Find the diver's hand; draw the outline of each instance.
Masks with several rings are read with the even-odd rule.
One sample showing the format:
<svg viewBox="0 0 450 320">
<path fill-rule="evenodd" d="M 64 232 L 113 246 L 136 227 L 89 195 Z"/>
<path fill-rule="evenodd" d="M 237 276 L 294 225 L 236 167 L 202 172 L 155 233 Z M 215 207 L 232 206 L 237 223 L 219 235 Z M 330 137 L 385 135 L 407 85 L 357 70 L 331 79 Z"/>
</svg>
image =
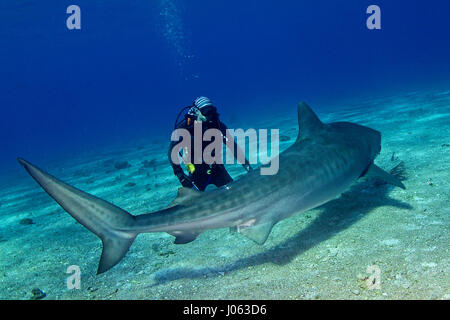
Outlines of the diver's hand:
<svg viewBox="0 0 450 320">
<path fill-rule="evenodd" d="M 180 183 L 181 183 L 183 187 L 189 188 L 193 188 L 194 186 L 194 185 L 192 181 L 187 175 L 183 174 L 184 175 L 179 176 Z"/>
</svg>

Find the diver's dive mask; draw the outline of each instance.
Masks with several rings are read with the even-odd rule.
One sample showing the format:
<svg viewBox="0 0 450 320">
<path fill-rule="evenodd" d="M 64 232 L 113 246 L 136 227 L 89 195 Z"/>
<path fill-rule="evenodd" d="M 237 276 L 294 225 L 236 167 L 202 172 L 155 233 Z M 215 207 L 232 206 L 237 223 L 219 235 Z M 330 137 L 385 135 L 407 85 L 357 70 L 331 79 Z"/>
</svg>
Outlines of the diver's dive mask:
<svg viewBox="0 0 450 320">
<path fill-rule="evenodd" d="M 204 120 L 201 121 L 206 121 L 213 122 L 218 119 L 218 115 L 216 107 L 212 106 L 208 106 L 200 108 L 202 116 L 206 119 Z"/>
<path fill-rule="evenodd" d="M 187 117 L 191 116 L 195 116 L 195 120 L 202 122 L 212 122 L 217 119 L 218 114 L 217 113 L 217 109 L 213 106 L 208 106 L 200 108 L 194 106 L 187 112 Z"/>
<path fill-rule="evenodd" d="M 178 122 L 178 121 L 182 113 L 187 109 L 189 109 L 187 113 L 184 116 L 187 125 L 189 126 L 193 125 L 194 121 L 207 122 L 215 122 L 218 118 L 217 108 L 211 105 L 200 108 L 194 105 L 192 106 L 188 106 L 182 109 L 179 113 L 176 119 L 174 127 L 176 129 L 181 122 L 182 121 Z"/>
</svg>

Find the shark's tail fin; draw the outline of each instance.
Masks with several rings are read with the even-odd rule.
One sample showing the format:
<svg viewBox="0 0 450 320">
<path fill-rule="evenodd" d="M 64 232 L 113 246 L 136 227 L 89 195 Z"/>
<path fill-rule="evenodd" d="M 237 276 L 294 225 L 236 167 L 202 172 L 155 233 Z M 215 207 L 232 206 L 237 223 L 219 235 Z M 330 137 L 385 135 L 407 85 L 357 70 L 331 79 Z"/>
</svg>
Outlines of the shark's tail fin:
<svg viewBox="0 0 450 320">
<path fill-rule="evenodd" d="M 124 256 L 135 239 L 137 232 L 132 230 L 135 223 L 135 217 L 116 206 L 108 202 L 73 187 L 59 180 L 26 161 L 18 157 L 19 162 L 38 183 L 58 204 L 81 224 L 101 238 L 103 245 L 103 249 L 97 272 L 97 274 L 102 273 L 108 270 L 118 263 Z"/>
</svg>

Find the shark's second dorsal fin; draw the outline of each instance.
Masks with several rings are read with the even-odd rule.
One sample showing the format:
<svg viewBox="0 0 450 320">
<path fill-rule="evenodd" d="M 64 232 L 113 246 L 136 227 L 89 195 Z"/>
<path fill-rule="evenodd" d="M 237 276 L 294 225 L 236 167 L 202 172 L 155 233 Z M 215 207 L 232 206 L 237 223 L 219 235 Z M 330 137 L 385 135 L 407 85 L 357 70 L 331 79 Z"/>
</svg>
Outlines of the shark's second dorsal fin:
<svg viewBox="0 0 450 320">
<path fill-rule="evenodd" d="M 298 116 L 299 134 L 298 132 L 297 142 L 303 139 L 310 137 L 323 127 L 323 124 L 311 108 L 304 102 L 300 102 L 298 105 Z"/>
<path fill-rule="evenodd" d="M 184 187 L 180 187 L 178 190 L 177 198 L 184 199 L 188 199 L 194 197 L 200 196 L 202 194 L 200 191 L 196 191 L 196 190 Z"/>
<path fill-rule="evenodd" d="M 190 200 L 199 196 L 202 195 L 202 191 L 197 191 L 193 189 L 182 187 L 181 186 L 178 190 L 177 197 L 170 203 L 168 207 L 171 207 L 182 203 L 186 201 Z"/>
</svg>

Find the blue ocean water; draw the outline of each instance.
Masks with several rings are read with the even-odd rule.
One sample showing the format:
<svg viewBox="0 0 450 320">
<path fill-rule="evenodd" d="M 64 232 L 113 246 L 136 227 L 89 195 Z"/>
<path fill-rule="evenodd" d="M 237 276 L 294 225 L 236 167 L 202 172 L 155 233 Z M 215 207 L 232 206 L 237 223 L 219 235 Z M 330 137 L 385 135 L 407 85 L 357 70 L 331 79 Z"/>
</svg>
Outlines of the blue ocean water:
<svg viewBox="0 0 450 320">
<path fill-rule="evenodd" d="M 321 1 L 150 0 L 117 1 L 65 0 L 0 0 L 0 141 L 0 298 L 28 298 L 33 287 L 42 288 L 50 299 L 143 298 L 278 298 L 297 299 L 334 298 L 449 298 L 448 248 L 450 111 L 450 2 L 445 0 L 429 2 L 376 0 Z M 387 170 L 399 161 L 404 161 L 408 175 L 407 191 L 365 184 L 322 207 L 280 223 L 265 247 L 260 247 L 220 229 L 204 234 L 187 247 L 174 246 L 172 237 L 166 234 L 142 234 L 123 261 L 106 274 L 95 278 L 100 242 L 70 217 L 40 189 L 16 161 L 21 156 L 71 184 L 138 214 L 159 210 L 171 202 L 179 185 L 167 160 L 167 148 L 177 113 L 199 96 L 208 96 L 218 108 L 221 118 L 229 127 L 248 128 L 257 123 L 279 128 L 285 139 L 280 149 L 288 148 L 297 135 L 296 104 L 305 100 L 325 122 L 346 120 L 366 125 L 382 131 L 382 151 L 376 162 Z M 372 263 L 383 268 L 383 291 L 362 291 L 359 274 Z M 67 265 L 80 264 L 85 275 L 83 291 L 69 292 L 62 285 Z M 381 30 L 369 30 L 366 25 L 368 6 L 376 4 L 381 10 Z M 68 6 L 77 4 L 81 11 L 81 30 L 69 30 L 66 25 Z M 132 166 L 121 171 L 114 169 L 113 162 L 126 159 Z M 268 290 L 246 280 L 255 273 Z M 244 173 L 241 167 L 229 167 L 233 178 Z"/>
<path fill-rule="evenodd" d="M 169 137 L 177 112 L 200 95 L 207 95 L 220 107 L 219 111 L 226 120 L 267 117 L 281 108 L 293 108 L 300 99 L 319 109 L 333 105 L 416 90 L 445 88 L 449 82 L 450 67 L 449 18 L 450 4 L 446 1 L 376 1 L 381 10 L 382 30 L 368 30 L 366 26 L 366 10 L 372 1 L 286 1 L 282 3 L 271 1 L 196 1 L 166 0 L 142 1 L 44 1 L 24 0 L 0 2 L 0 103 L 2 110 L 0 130 L 2 139 L 1 158 L 1 172 L 18 169 L 15 159 L 19 155 L 44 162 L 72 156 L 84 151 L 119 143 L 126 143 L 127 139 L 141 137 L 151 141 L 153 136 Z M 81 10 L 81 30 L 67 30 L 67 6 L 77 4 Z"/>
</svg>

